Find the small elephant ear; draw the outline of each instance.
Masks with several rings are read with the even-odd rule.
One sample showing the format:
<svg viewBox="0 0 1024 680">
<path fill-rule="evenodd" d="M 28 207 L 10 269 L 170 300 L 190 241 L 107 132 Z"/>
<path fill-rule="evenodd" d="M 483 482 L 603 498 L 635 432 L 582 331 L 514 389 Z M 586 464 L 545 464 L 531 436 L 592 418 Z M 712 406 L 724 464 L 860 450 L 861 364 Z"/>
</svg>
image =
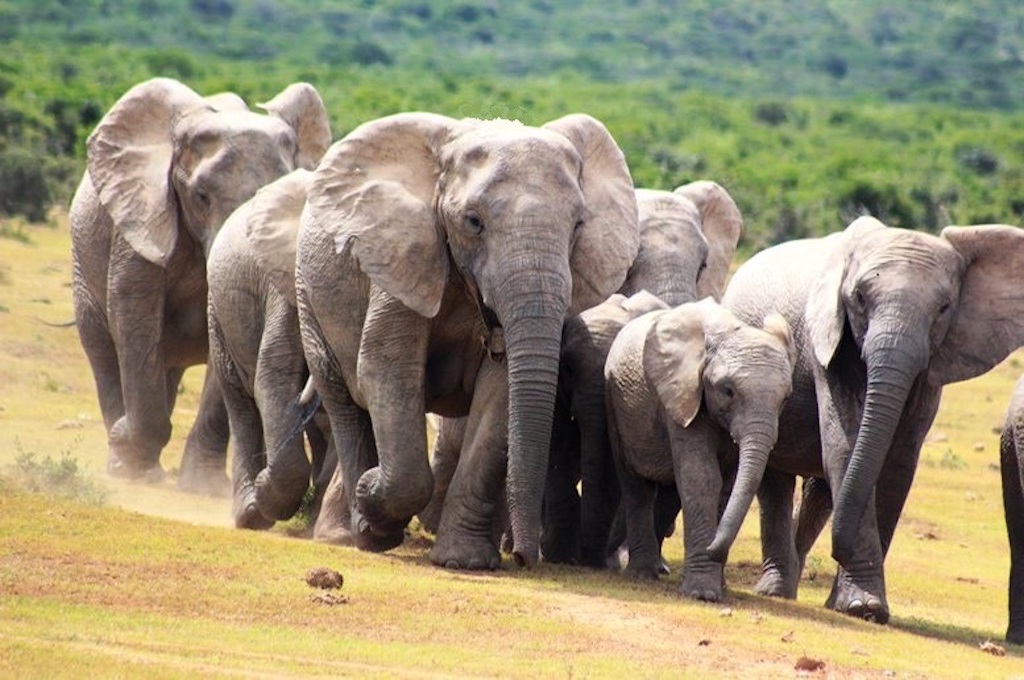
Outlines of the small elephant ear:
<svg viewBox="0 0 1024 680">
<path fill-rule="evenodd" d="M 644 289 L 626 298 L 623 295 L 620 304 L 621 308 L 628 312 L 634 317 L 650 311 L 670 309 L 668 305 L 655 295 Z"/>
<path fill-rule="evenodd" d="M 459 122 L 445 116 L 423 113 L 402 113 L 365 123 L 331 147 L 315 172 L 309 193 L 306 218 L 310 224 L 333 231 L 337 253 L 350 251 L 373 283 L 419 314 L 431 318 L 438 313 L 448 275 L 448 255 L 445 237 L 436 220 L 433 208 L 434 194 L 439 173 L 438 152 L 454 133 Z"/>
<path fill-rule="evenodd" d="M 816 358 L 821 366 L 828 367 L 838 350 L 846 320 L 846 313 L 841 292 L 848 261 L 860 238 L 874 230 L 888 228 L 882 223 L 871 216 L 862 216 L 853 221 L 842 233 L 825 238 L 834 240 L 834 245 L 809 293 L 805 313 L 811 343 Z"/>
<path fill-rule="evenodd" d="M 230 92 L 224 92 L 203 97 L 209 107 L 218 112 L 241 111 L 249 111 L 248 107 L 243 99 L 237 94 Z"/>
<path fill-rule="evenodd" d="M 568 314 L 574 314 L 600 303 L 621 287 L 639 249 L 639 235 L 636 196 L 624 155 L 607 129 L 601 122 L 585 114 L 573 114 L 552 121 L 543 126 L 564 136 L 574 145 L 582 160 L 581 186 L 585 203 L 585 213 L 570 260 L 573 281 L 572 302 Z"/>
<path fill-rule="evenodd" d="M 798 357 L 796 347 L 792 337 L 791 329 L 785 318 L 780 313 L 772 312 L 765 317 L 762 323 L 762 327 L 764 331 L 777 338 L 782 342 L 786 350 L 791 367 L 795 367 Z"/>
<path fill-rule="evenodd" d="M 207 105 L 201 96 L 178 81 L 165 78 L 156 78 L 136 85 L 126 92 L 106 114 L 89 137 L 87 144 L 87 170 L 101 203 L 117 229 L 136 252 L 149 261 L 163 267 L 174 250 L 178 233 L 177 203 L 171 183 L 170 171 L 174 151 L 173 132 L 176 122 L 188 112 Z"/>
<path fill-rule="evenodd" d="M 311 170 L 315 168 L 331 144 L 331 133 L 327 111 L 321 97 L 315 87 L 307 83 L 301 82 L 291 84 L 269 101 L 257 105 L 270 114 L 283 120 L 295 131 L 297 142 L 295 161 L 297 167 Z"/>
<path fill-rule="evenodd" d="M 699 277 L 697 284 L 698 295 L 702 298 L 708 296 L 720 300 L 724 291 L 726 278 L 742 231 L 743 221 L 739 208 L 725 189 L 713 181 L 701 180 L 678 187 L 674 192 L 691 200 L 697 207 L 701 216 L 701 227 L 709 246 L 705 270 Z"/>
<path fill-rule="evenodd" d="M 987 372 L 1017 348 L 1024 345 L 1024 285 L 1021 278 L 1024 267 L 1024 229 L 1005 225 L 980 225 L 965 227 L 947 227 L 940 233 L 964 258 L 967 265 L 961 281 L 959 306 L 956 315 L 942 344 L 931 361 L 931 379 L 941 384 L 947 384 L 972 378 Z"/>
<path fill-rule="evenodd" d="M 701 406 L 703 395 L 702 376 L 706 351 L 705 322 L 714 302 L 708 299 L 695 303 L 688 303 L 660 313 L 648 332 L 643 353 L 644 371 L 671 419 L 683 427 L 687 427 L 697 415 Z"/>
<path fill-rule="evenodd" d="M 246 235 L 259 265 L 265 272 L 274 288 L 292 305 L 296 305 L 295 276 L 295 261 L 301 213 L 306 203 L 307 192 L 312 180 L 312 172 L 304 169 L 297 169 L 260 189 L 250 201 L 246 225 Z"/>
</svg>

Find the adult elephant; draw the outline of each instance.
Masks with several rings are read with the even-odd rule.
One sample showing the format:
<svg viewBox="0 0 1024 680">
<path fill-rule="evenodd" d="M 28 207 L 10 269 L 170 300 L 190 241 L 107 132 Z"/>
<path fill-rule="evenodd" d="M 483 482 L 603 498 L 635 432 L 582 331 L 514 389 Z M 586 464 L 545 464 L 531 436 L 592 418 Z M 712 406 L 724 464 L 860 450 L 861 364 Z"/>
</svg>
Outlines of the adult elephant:
<svg viewBox="0 0 1024 680">
<path fill-rule="evenodd" d="M 301 341 L 295 295 L 295 255 L 301 214 L 313 173 L 299 168 L 260 189 L 255 196 L 232 213 L 215 239 L 207 262 L 209 291 L 208 316 L 210 343 L 210 366 L 222 389 L 229 418 L 232 459 L 233 514 L 236 527 L 262 530 L 297 513 L 311 484 L 315 490 L 313 516 L 337 462 L 333 449 L 328 456 L 327 441 L 316 419 L 310 419 L 306 426 L 312 449 L 308 456 L 300 433 L 294 432 L 293 423 L 302 420 L 305 408 L 298 399 L 309 377 Z"/>
<path fill-rule="evenodd" d="M 468 418 L 462 457 L 451 482 L 430 560 L 454 568 L 496 568 L 501 558 L 491 529 L 505 482 L 516 562 L 529 565 L 537 561 L 541 501 L 546 471 L 563 320 L 604 299 L 621 285 L 638 249 L 636 199 L 624 157 L 604 125 L 587 115 L 568 115 L 538 128 L 507 121 L 458 120 L 426 113 L 406 113 L 367 122 L 332 147 L 314 175 L 299 241 L 296 279 L 303 343 L 313 380 L 330 417 L 340 464 L 321 511 L 341 518 L 342 488 L 353 500 L 351 532 L 358 547 L 383 551 L 402 542 L 406 522 L 429 502 L 434 484 L 425 449 L 425 411 Z"/>
<path fill-rule="evenodd" d="M 115 475 L 156 480 L 163 476 L 158 457 L 171 436 L 170 416 L 185 368 L 207 361 L 205 258 L 216 234 L 228 215 L 268 182 L 298 167 L 313 167 L 331 142 L 327 114 L 318 92 L 306 83 L 292 84 L 263 106 L 267 114 L 252 113 L 237 95 L 226 93 L 204 98 L 178 81 L 159 77 L 134 86 L 115 103 L 89 137 L 86 170 L 70 208 L 73 267 L 73 299 L 80 338 L 93 372 L 109 445 L 108 470 Z M 214 491 L 224 487 L 224 457 L 227 440 L 227 418 L 217 384 L 208 376 L 180 468 L 179 487 L 195 491 Z"/>
<path fill-rule="evenodd" d="M 1011 565 L 1008 590 L 1009 620 L 1005 638 L 1009 642 L 1020 645 L 1024 644 L 1024 377 L 1015 386 L 1008 409 L 1000 440 L 1000 461 L 1004 510 L 1011 556 Z"/>
<path fill-rule="evenodd" d="M 760 492 L 764 570 L 758 590 L 768 594 L 795 597 L 799 563 L 790 524 L 795 475 L 824 478 L 835 495 L 831 553 L 841 566 L 827 604 L 834 609 L 882 623 L 890 618 L 884 583 L 884 559 L 914 475 L 921 445 L 938 407 L 943 385 L 983 374 L 1024 341 L 1024 290 L 1017 279 L 1024 268 L 1024 230 L 1002 225 L 947 227 L 939 236 L 888 227 L 872 217 L 860 217 L 838 234 L 782 244 L 756 254 L 734 274 L 722 302 L 747 323 L 778 310 L 792 326 L 800 354 L 794 377 L 794 391 L 780 419 L 780 435 Z M 827 510 L 827 491 L 818 494 Z"/>
<path fill-rule="evenodd" d="M 612 344 L 606 364 L 609 435 L 623 495 L 629 554 L 627 571 L 642 578 L 656 578 L 661 563 L 660 540 L 655 527 L 655 500 L 660 486 L 675 485 L 683 512 L 685 550 L 681 592 L 696 599 L 719 601 L 723 594 L 725 559 L 755 495 L 778 432 L 778 416 L 791 390 L 795 350 L 787 323 L 775 313 L 765 318 L 763 329 L 744 324 L 711 298 L 645 314 L 626 324 Z M 722 512 L 719 507 L 722 496 L 728 499 Z M 735 476 L 734 486 L 725 482 Z"/>
</svg>

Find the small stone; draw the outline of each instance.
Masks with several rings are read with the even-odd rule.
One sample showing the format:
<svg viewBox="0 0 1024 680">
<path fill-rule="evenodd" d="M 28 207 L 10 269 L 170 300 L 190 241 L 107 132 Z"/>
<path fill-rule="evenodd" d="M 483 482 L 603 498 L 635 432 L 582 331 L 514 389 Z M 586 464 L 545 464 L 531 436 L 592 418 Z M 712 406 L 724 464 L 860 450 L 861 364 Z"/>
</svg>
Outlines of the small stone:
<svg viewBox="0 0 1024 680">
<path fill-rule="evenodd" d="M 348 598 L 344 595 L 330 592 L 311 593 L 310 598 L 310 602 L 331 606 L 340 605 L 348 603 Z"/>
</svg>

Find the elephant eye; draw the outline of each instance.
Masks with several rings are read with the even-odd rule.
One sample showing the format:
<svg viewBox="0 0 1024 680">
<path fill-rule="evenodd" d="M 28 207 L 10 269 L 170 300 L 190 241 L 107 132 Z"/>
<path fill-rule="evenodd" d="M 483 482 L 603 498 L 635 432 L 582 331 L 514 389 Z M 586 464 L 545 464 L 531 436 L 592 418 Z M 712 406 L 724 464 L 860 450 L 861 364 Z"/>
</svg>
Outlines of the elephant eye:
<svg viewBox="0 0 1024 680">
<path fill-rule="evenodd" d="M 480 234 L 484 229 L 484 224 L 482 219 L 476 211 L 468 211 L 465 216 L 465 222 L 468 228 L 474 232 L 474 234 Z"/>
<path fill-rule="evenodd" d="M 951 305 L 950 301 L 946 301 L 940 306 L 939 311 L 939 315 L 943 315 L 944 314 L 950 309 Z"/>
<path fill-rule="evenodd" d="M 866 304 L 864 295 L 863 295 L 862 291 L 858 290 L 855 293 L 855 299 L 856 303 L 860 308 L 864 308 Z"/>
</svg>

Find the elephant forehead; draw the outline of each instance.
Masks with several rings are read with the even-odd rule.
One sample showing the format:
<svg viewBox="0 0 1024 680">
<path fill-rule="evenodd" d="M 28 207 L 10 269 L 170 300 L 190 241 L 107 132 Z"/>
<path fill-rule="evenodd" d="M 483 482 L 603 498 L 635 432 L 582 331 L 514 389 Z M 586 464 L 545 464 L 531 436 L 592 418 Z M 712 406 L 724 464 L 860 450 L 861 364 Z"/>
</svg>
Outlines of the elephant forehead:
<svg viewBox="0 0 1024 680">
<path fill-rule="evenodd" d="M 235 142 L 250 145 L 265 142 L 267 146 L 295 145 L 295 134 L 288 124 L 279 118 L 248 111 L 235 110 L 215 112 L 207 110 L 194 113 L 181 120 L 175 130 L 176 137 L 191 145 L 228 144 Z"/>
<path fill-rule="evenodd" d="M 959 273 L 965 265 L 962 256 L 944 239 L 925 233 L 899 229 L 889 229 L 865 235 L 860 247 L 856 250 L 855 261 L 861 274 L 884 274 L 888 272 L 896 274 L 911 273 L 916 277 L 932 275 L 947 279 Z"/>
<path fill-rule="evenodd" d="M 458 164 L 465 171 L 470 171 L 474 168 L 489 167 L 497 171 L 522 172 L 533 174 L 561 174 L 574 179 L 578 177 L 582 162 L 574 146 L 563 136 L 548 130 L 530 127 L 506 121 L 487 121 L 473 128 L 453 142 L 449 150 L 451 162 Z"/>
</svg>

